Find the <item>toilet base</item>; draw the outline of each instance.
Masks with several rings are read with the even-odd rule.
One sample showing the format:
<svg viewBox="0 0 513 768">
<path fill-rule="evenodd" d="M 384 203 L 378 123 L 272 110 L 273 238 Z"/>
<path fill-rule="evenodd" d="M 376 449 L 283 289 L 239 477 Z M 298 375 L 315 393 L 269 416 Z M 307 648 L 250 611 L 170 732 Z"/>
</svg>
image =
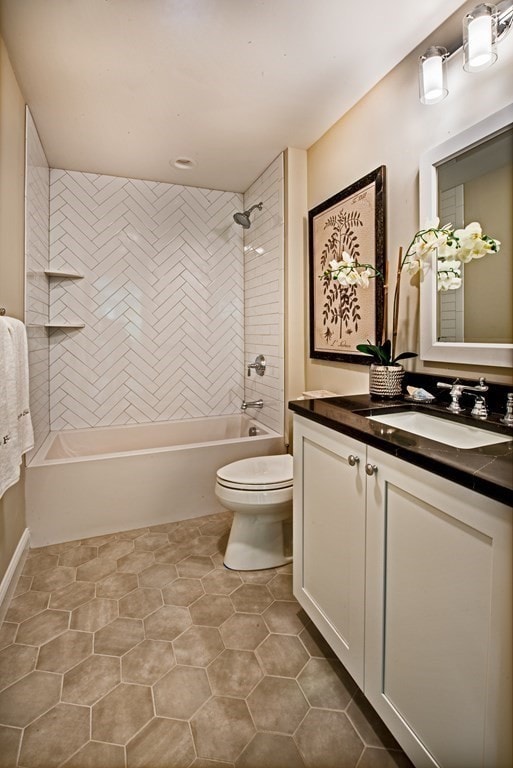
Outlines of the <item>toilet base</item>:
<svg viewBox="0 0 513 768">
<path fill-rule="evenodd" d="M 290 550 L 290 543 L 286 540 L 290 538 L 291 528 L 291 505 L 287 505 L 286 509 L 270 514 L 249 514 L 245 512 L 235 512 L 229 538 L 224 557 L 224 565 L 230 569 L 244 571 L 268 569 L 284 565 L 292 561 L 292 557 L 285 553 Z"/>
</svg>

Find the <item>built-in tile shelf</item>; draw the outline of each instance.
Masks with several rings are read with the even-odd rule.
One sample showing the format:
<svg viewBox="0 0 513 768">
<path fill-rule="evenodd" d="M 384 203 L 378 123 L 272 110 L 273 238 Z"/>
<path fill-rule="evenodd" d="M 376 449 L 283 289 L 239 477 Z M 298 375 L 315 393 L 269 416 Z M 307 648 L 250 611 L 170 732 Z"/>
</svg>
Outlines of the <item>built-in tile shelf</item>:
<svg viewBox="0 0 513 768">
<path fill-rule="evenodd" d="M 85 327 L 85 323 L 78 321 L 74 322 L 58 321 L 47 323 L 43 326 L 48 329 L 80 329 Z"/>
<path fill-rule="evenodd" d="M 52 277 L 61 279 L 65 278 L 72 279 L 80 279 L 84 278 L 84 275 L 78 273 L 65 270 L 53 270 L 47 269 L 43 271 L 47 277 L 52 278 Z"/>
</svg>

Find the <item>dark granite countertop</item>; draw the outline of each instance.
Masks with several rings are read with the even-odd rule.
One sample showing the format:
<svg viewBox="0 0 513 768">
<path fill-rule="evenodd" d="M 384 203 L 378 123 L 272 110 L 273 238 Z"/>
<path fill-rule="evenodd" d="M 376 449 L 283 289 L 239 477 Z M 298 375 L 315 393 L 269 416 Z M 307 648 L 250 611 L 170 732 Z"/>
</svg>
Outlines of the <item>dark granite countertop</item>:
<svg viewBox="0 0 513 768">
<path fill-rule="evenodd" d="M 493 414 L 484 422 L 468 416 L 450 414 L 443 405 L 408 402 L 403 399 L 384 401 L 372 400 L 369 395 L 354 395 L 350 396 L 289 401 L 289 409 L 295 413 L 395 456 L 502 503 L 513 505 L 513 429 L 500 424 L 500 415 Z M 505 442 L 473 449 L 460 449 L 367 419 L 366 416 L 406 409 L 415 410 L 484 429 L 492 429 L 512 438 L 511 442 Z"/>
</svg>

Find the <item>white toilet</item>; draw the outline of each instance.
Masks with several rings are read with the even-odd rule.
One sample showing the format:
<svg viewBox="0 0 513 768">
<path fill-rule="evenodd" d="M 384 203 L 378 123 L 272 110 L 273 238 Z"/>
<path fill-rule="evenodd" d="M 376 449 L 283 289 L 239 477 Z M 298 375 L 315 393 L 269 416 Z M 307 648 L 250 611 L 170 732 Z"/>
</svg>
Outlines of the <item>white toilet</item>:
<svg viewBox="0 0 513 768">
<path fill-rule="evenodd" d="M 225 567 L 237 570 L 255 570 L 271 568 L 289 563 L 292 559 L 287 553 L 287 534 L 290 538 L 292 511 L 293 473 L 293 460 L 291 455 L 280 455 L 248 458 L 228 464 L 217 471 L 215 491 L 217 498 L 224 507 L 235 513 L 224 558 Z"/>
</svg>

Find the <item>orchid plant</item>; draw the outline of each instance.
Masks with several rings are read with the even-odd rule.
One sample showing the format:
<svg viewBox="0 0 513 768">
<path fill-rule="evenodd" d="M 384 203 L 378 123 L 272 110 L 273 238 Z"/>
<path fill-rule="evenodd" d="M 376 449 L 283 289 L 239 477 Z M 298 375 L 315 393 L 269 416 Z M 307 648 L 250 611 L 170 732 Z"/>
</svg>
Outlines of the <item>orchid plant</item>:
<svg viewBox="0 0 513 768">
<path fill-rule="evenodd" d="M 404 255 L 400 247 L 393 304 L 392 338 L 387 339 L 387 307 L 388 287 L 385 281 L 384 324 L 382 343 L 374 345 L 370 343 L 356 345 L 359 351 L 372 357 L 374 362 L 380 365 L 394 365 L 400 360 L 418 356 L 409 351 L 394 356 L 397 334 L 401 276 L 404 270 L 411 276 L 420 273 L 421 279 L 428 265 L 428 257 L 436 252 L 437 286 L 438 291 L 456 290 L 462 286 L 461 265 L 500 250 L 500 241 L 483 234 L 481 226 L 478 222 L 472 222 L 462 229 L 454 229 L 450 223 L 440 228 L 438 217 L 415 234 Z M 341 261 L 333 260 L 324 274 L 346 286 L 368 287 L 371 278 L 384 277 L 373 265 L 360 263 L 344 251 Z"/>
</svg>

